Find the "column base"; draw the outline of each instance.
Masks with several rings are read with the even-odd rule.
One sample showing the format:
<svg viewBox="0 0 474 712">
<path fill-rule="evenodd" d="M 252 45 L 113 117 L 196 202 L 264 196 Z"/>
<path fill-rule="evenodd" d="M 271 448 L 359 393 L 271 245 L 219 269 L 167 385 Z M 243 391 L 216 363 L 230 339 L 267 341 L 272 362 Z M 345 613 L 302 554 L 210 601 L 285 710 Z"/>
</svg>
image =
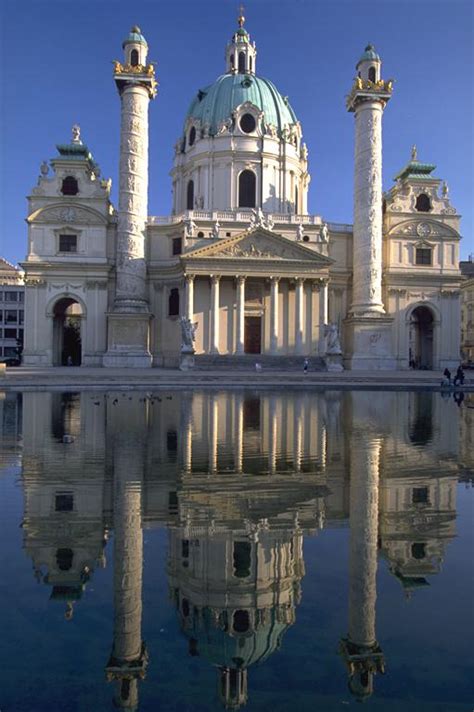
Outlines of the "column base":
<svg viewBox="0 0 474 712">
<path fill-rule="evenodd" d="M 152 315 L 148 313 L 108 313 L 107 318 L 107 339 L 108 347 L 103 359 L 103 367 L 147 368 L 152 366 L 152 356 L 149 350 L 149 328 Z"/>
<path fill-rule="evenodd" d="M 344 370 L 342 354 L 327 354 L 324 356 L 328 372 L 341 372 Z"/>
<path fill-rule="evenodd" d="M 369 317 L 356 316 L 350 317 L 344 321 L 345 337 L 345 348 L 344 367 L 349 370 L 397 370 L 397 361 L 393 352 L 392 335 L 392 326 L 394 321 L 392 317 L 373 315 Z"/>
<path fill-rule="evenodd" d="M 181 352 L 179 369 L 183 371 L 188 370 L 194 369 L 195 363 L 194 352 Z"/>
</svg>

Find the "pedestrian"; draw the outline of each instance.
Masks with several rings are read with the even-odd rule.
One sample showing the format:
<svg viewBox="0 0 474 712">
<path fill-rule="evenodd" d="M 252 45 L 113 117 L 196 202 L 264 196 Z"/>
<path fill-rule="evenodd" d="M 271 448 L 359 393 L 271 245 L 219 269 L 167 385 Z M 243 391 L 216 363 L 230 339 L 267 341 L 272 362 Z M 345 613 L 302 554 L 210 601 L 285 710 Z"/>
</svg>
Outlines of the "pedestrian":
<svg viewBox="0 0 474 712">
<path fill-rule="evenodd" d="M 308 372 L 309 362 L 308 358 L 305 358 L 304 361 L 303 370 L 305 374 Z"/>
<path fill-rule="evenodd" d="M 443 373 L 444 376 L 447 381 L 447 385 L 451 385 L 451 373 L 447 367 L 446 367 Z"/>
<path fill-rule="evenodd" d="M 454 383 L 455 387 L 459 382 L 461 386 L 462 385 L 464 384 L 464 372 L 462 366 L 463 365 L 459 365 L 457 369 L 456 374 L 454 378 Z"/>
</svg>

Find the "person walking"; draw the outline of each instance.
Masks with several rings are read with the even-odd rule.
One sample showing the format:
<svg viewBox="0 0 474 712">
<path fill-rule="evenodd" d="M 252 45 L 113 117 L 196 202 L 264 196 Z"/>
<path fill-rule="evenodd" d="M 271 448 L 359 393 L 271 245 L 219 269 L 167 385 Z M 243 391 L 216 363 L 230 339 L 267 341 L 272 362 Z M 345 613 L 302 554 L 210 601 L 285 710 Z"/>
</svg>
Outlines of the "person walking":
<svg viewBox="0 0 474 712">
<path fill-rule="evenodd" d="M 306 358 L 304 359 L 303 370 L 305 374 L 308 372 L 309 362 L 308 358 Z"/>
<path fill-rule="evenodd" d="M 447 367 L 446 367 L 443 373 L 443 374 L 447 381 L 447 385 L 451 385 L 451 373 Z"/>
<path fill-rule="evenodd" d="M 454 384 L 455 387 L 459 382 L 460 386 L 464 384 L 464 372 L 462 366 L 463 365 L 459 365 L 457 369 L 453 384 Z"/>
</svg>

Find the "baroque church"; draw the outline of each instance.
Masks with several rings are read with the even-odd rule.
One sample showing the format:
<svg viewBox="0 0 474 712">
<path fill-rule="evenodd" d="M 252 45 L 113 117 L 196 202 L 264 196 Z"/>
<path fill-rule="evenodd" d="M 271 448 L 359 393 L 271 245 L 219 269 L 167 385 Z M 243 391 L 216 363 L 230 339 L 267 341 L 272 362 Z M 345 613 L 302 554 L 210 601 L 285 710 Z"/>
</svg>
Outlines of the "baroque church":
<svg viewBox="0 0 474 712">
<path fill-rule="evenodd" d="M 23 266 L 26 275 L 24 364 L 44 366 L 77 365 L 115 367 L 213 367 L 223 363 L 230 367 L 258 361 L 279 366 L 307 358 L 314 369 L 443 369 L 458 364 L 460 331 L 459 215 L 451 204 L 447 185 L 433 175 L 435 165 L 418 160 L 416 146 L 388 192 L 382 192 L 382 116 L 392 94 L 393 82 L 381 78 L 381 58 L 371 44 L 361 55 L 345 106 L 355 119 L 354 195 L 353 225 L 339 224 L 308 211 L 309 164 L 301 126 L 290 103 L 269 80 L 257 75 L 257 50 L 241 17 L 225 51 L 225 73 L 197 92 L 190 105 L 174 154 L 171 213 L 167 216 L 148 216 L 148 110 L 157 88 L 154 65 L 147 62 L 148 44 L 136 25 L 123 42 L 124 58 L 114 63 L 114 77 L 121 104 L 118 208 L 110 201 L 111 181 L 101 178 L 99 168 L 75 125 L 70 143 L 57 145 L 58 156 L 42 164 L 38 181 L 28 198 L 28 253 Z"/>
</svg>

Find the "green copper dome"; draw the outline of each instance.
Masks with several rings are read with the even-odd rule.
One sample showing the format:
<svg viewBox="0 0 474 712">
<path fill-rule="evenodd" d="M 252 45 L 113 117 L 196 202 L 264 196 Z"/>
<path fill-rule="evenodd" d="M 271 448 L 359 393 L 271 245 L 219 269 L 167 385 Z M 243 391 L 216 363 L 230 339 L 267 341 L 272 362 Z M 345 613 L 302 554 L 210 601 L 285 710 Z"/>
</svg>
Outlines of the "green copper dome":
<svg viewBox="0 0 474 712">
<path fill-rule="evenodd" d="M 122 44 L 123 49 L 127 44 L 134 43 L 142 44 L 148 47 L 147 43 L 138 26 L 133 26 L 129 34 Z"/>
<path fill-rule="evenodd" d="M 226 74 L 220 76 L 214 83 L 199 91 L 191 104 L 186 117 L 186 122 L 190 117 L 201 120 L 201 125 L 209 124 L 209 134 L 215 135 L 221 123 L 232 116 L 232 112 L 240 105 L 246 102 L 250 102 L 264 112 L 264 124 L 273 124 L 280 132 L 285 127 L 297 124 L 297 118 L 287 99 L 282 96 L 271 81 L 254 75 L 242 74 Z"/>
<path fill-rule="evenodd" d="M 364 52 L 360 58 L 357 66 L 364 61 L 380 61 L 380 57 L 376 51 L 374 46 L 372 44 L 368 44 L 366 47 Z"/>
</svg>

